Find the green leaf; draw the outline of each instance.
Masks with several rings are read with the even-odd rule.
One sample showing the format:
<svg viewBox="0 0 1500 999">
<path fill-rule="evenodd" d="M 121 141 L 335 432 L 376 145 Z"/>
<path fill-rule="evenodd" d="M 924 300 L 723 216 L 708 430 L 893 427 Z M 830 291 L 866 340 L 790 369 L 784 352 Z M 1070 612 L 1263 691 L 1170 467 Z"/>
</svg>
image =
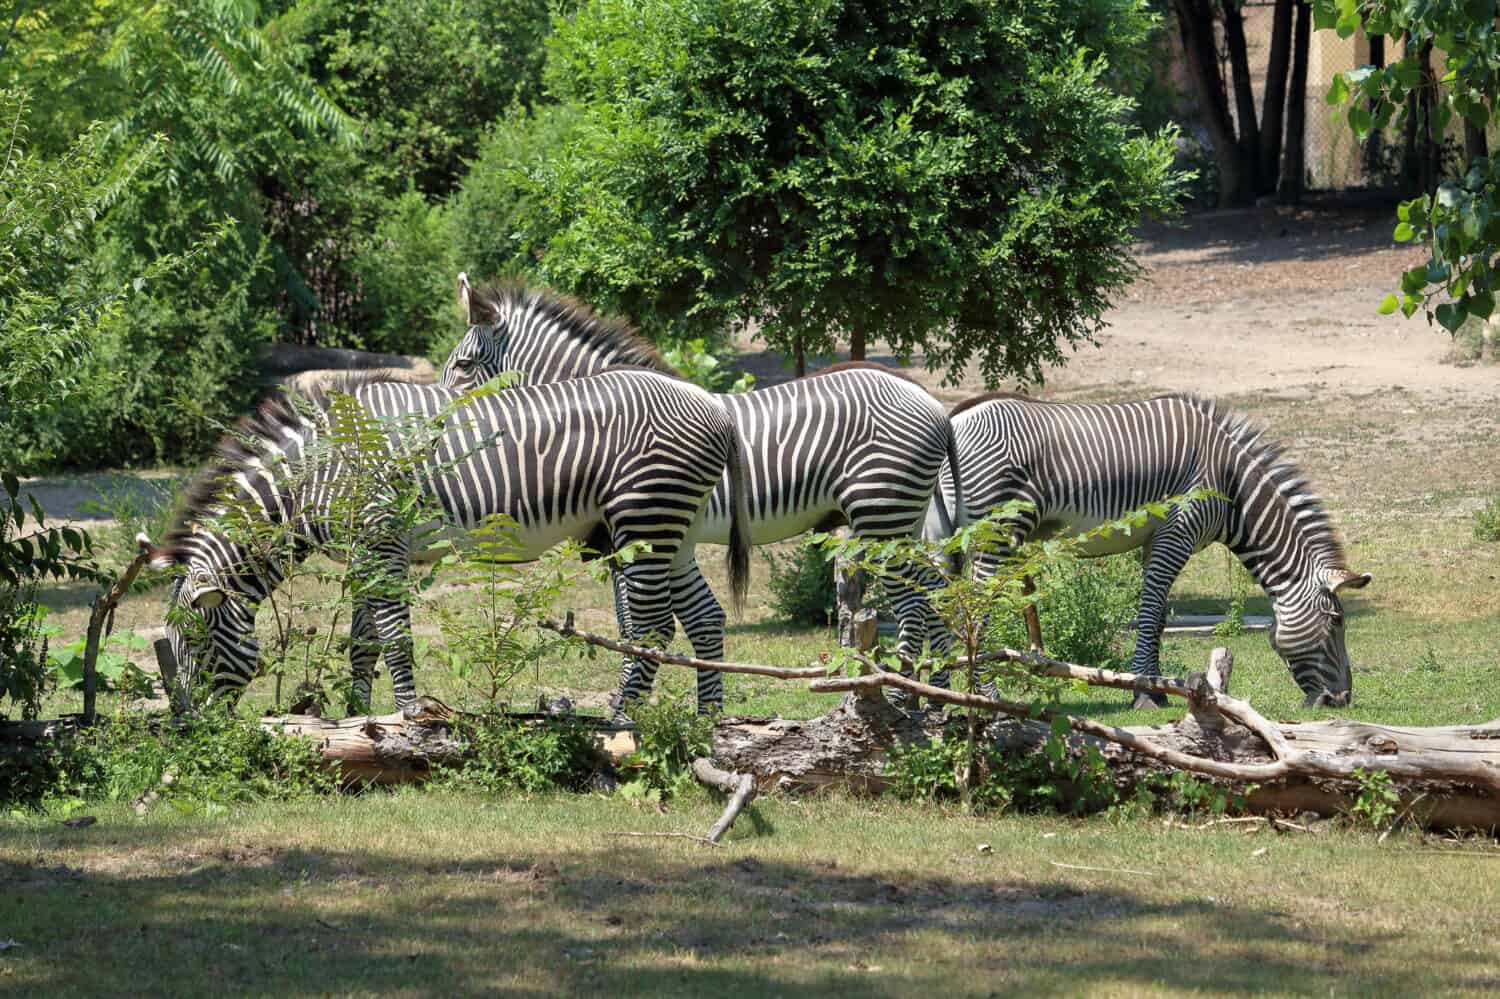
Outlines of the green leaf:
<svg viewBox="0 0 1500 999">
<path fill-rule="evenodd" d="M 1379 314 L 1386 315 L 1393 314 L 1399 307 L 1399 302 L 1396 296 L 1388 293 L 1384 297 L 1377 311 Z"/>
<path fill-rule="evenodd" d="M 1341 105 L 1347 100 L 1349 89 L 1343 74 L 1335 75 L 1325 98 L 1327 104 L 1333 106 Z"/>
<path fill-rule="evenodd" d="M 1454 303 L 1443 303 L 1436 307 L 1435 314 L 1439 324 L 1450 332 L 1455 332 L 1462 326 L 1466 314 L 1464 310 Z"/>
<path fill-rule="evenodd" d="M 1412 225 L 1406 222 L 1400 222 L 1396 227 L 1393 234 L 1394 240 L 1398 242 L 1406 242 L 1411 240 L 1415 236 L 1415 231 Z"/>
<path fill-rule="evenodd" d="M 1489 292 L 1479 292 L 1467 296 L 1464 301 L 1465 311 L 1470 315 L 1482 320 L 1488 319 L 1494 313 L 1495 301 L 1493 293 Z"/>
</svg>

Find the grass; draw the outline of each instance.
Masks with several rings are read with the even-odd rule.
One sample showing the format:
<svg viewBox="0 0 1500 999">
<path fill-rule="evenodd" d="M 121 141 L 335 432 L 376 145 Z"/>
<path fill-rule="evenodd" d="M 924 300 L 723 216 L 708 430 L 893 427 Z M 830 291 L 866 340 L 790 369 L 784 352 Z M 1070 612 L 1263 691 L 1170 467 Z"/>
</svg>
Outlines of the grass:
<svg viewBox="0 0 1500 999">
<path fill-rule="evenodd" d="M 1491 929 L 1500 889 L 1500 852 L 1483 843 L 1457 849 L 1399 835 L 1379 848 L 1367 834 L 1284 835 L 1035 817 L 974 818 L 935 808 L 848 798 L 758 800 L 718 851 L 677 840 L 616 839 L 611 831 L 703 830 L 718 808 L 703 798 L 677 804 L 666 816 L 598 796 L 508 798 L 409 793 L 296 804 L 265 804 L 214 817 L 177 815 L 165 807 L 141 821 L 120 806 L 100 810 L 98 824 L 77 830 L 34 818 L 0 825 L 0 886 L 13 919 L 0 934 L 20 945 L 0 953 L 0 991 L 37 996 L 96 995 L 149 985 L 161 995 L 276 991 L 284 994 L 865 995 L 955 994 L 1178 994 L 1193 992 L 1476 994 L 1500 987 L 1500 946 Z M 1053 866 L 1053 862 L 1112 869 L 1089 872 Z"/>
<path fill-rule="evenodd" d="M 1482 993 L 1500 988 L 1500 945 L 1491 928 L 1500 893 L 1500 854 L 1491 838 L 1456 844 L 1400 832 L 1385 840 L 1334 822 L 1314 836 L 1168 827 L 1158 818 L 971 817 L 931 806 L 839 797 L 758 799 L 718 851 L 675 839 L 621 840 L 610 831 L 703 833 L 719 810 L 705 795 L 671 803 L 666 813 L 595 795 L 525 798 L 409 792 L 181 813 L 165 802 L 140 819 L 121 803 L 96 806 L 97 825 L 71 830 L 47 813 L 0 818 L 0 942 L 0 992 L 88 995 L 150 986 L 165 992 L 615 994 L 983 994 L 1388 993 Z M 1475 542 L 1472 518 L 1500 488 L 1492 452 L 1500 415 L 1481 405 L 1422 406 L 1396 390 L 1358 399 L 1234 399 L 1290 444 L 1326 498 L 1357 569 L 1375 573 L 1375 583 L 1346 602 L 1356 698 L 1349 710 L 1309 709 L 1264 636 L 1169 638 L 1163 659 L 1178 670 L 1201 669 L 1213 645 L 1229 645 L 1237 658 L 1232 690 L 1275 719 L 1345 716 L 1390 724 L 1444 725 L 1500 718 L 1493 650 L 1500 644 L 1500 546 Z M 761 564 L 746 614 L 727 637 L 732 659 L 802 666 L 835 642 L 829 629 L 788 629 L 769 619 Z M 516 704 L 561 691 L 597 710 L 615 686 L 617 660 L 603 656 L 555 661 L 516 681 Z M 730 712 L 812 717 L 830 701 L 773 679 L 729 677 L 726 686 Z M 1197 555 L 1173 591 L 1178 613 L 1223 611 L 1234 587 L 1220 549 Z M 1122 693 L 1071 693 L 1070 706 L 1116 724 L 1161 723 L 1181 712 L 1132 713 Z M 601 585 L 570 594 L 581 627 L 612 633 L 608 591 Z M 130 595 L 118 614 L 118 628 L 158 627 L 165 591 Z M 66 636 L 82 634 L 90 588 L 49 591 Z M 455 678 L 431 661 L 417 673 L 422 690 L 458 705 L 468 696 Z M 269 707 L 272 687 L 262 679 L 248 692 L 246 713 Z M 710 581 L 722 588 L 721 551 L 702 553 Z M 659 682 L 687 692 L 692 676 L 666 667 Z M 436 614 L 417 609 L 418 634 L 436 639 Z M 460 610 L 476 595 L 448 590 L 438 597 Z M 48 713 L 77 710 L 77 695 L 57 696 Z M 390 706 L 389 680 L 381 680 L 376 707 Z M 1253 590 L 1246 613 L 1270 611 Z M 1080 872 L 1052 862 L 1110 869 Z"/>
</svg>

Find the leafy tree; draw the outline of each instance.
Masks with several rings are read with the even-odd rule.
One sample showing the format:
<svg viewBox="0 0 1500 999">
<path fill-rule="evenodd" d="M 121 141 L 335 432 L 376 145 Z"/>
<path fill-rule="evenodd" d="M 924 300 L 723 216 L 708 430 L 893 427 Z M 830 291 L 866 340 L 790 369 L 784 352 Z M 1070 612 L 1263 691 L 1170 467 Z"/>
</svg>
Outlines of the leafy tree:
<svg viewBox="0 0 1500 999">
<path fill-rule="evenodd" d="M 1315 25 L 1347 37 L 1359 28 L 1373 37 L 1405 37 L 1405 49 L 1400 59 L 1381 66 L 1367 65 L 1336 75 L 1327 96 L 1329 105 L 1347 105 L 1347 121 L 1358 138 L 1384 131 L 1392 123 L 1436 150 L 1455 115 L 1464 121 L 1466 166 L 1461 177 L 1442 181 L 1435 156 L 1417 168 L 1421 194 L 1398 205 L 1397 241 L 1423 240 L 1430 252 L 1429 260 L 1402 274 L 1399 294 L 1387 294 L 1379 310 L 1388 314 L 1400 309 L 1408 318 L 1420 308 L 1451 332 L 1457 330 L 1469 315 L 1484 319 L 1494 314 L 1497 277 L 1493 257 L 1500 244 L 1500 175 L 1483 139 L 1500 90 L 1500 39 L 1496 30 L 1496 0 L 1452 0 L 1415 4 L 1381 0 L 1314 0 Z M 1441 55 L 1441 69 L 1433 67 L 1433 59 Z"/>
<path fill-rule="evenodd" d="M 549 49 L 547 85 L 577 116 L 570 143 L 553 147 L 521 179 L 529 210 L 520 223 L 547 279 L 678 339 L 717 333 L 731 322 L 753 321 L 776 349 L 829 353 L 843 340 L 857 359 L 877 334 L 902 355 L 919 350 L 954 379 L 974 357 L 991 383 L 1011 374 L 1039 380 L 1043 366 L 1097 333 L 1110 296 L 1137 275 L 1127 247 L 1141 216 L 1173 207 L 1172 136 L 1144 137 L 1127 124 L 1132 102 L 1100 85 L 1114 54 L 1141 44 L 1153 22 L 1140 0 L 1070 0 L 880 4 L 832 0 L 594 0 L 558 24 Z"/>
</svg>

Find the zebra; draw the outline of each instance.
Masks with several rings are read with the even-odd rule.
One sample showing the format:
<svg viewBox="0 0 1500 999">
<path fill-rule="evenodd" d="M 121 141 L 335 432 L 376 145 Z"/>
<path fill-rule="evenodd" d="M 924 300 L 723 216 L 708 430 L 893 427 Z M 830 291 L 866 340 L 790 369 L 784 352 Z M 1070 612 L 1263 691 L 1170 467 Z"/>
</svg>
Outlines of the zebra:
<svg viewBox="0 0 1500 999">
<path fill-rule="evenodd" d="M 1128 535 L 1117 532 L 1089 543 L 1082 554 L 1098 557 L 1144 547 L 1144 585 L 1137 618 L 1137 640 L 1131 667 L 1138 675 L 1157 676 L 1169 589 L 1191 555 L 1214 541 L 1224 542 L 1271 597 L 1275 617 L 1269 639 L 1312 705 L 1350 703 L 1352 685 L 1339 592 L 1366 587 L 1372 576 L 1351 571 L 1326 512 L 1300 471 L 1249 421 L 1221 411 L 1215 402 L 1184 393 L 1119 404 L 1049 403 L 1000 392 L 965 400 L 951 412 L 966 510 L 979 515 L 1014 499 L 1033 507 L 1021 515 L 1013 535 L 1016 541 L 1080 532 L 1115 519 L 1146 504 L 1205 487 L 1223 496 L 1190 503 Z M 976 555 L 976 573 L 992 572 L 1005 553 L 992 551 Z M 944 468 L 941 492 L 951 498 L 956 485 L 950 470 Z M 933 510 L 927 533 L 941 533 Z M 1148 706 L 1148 695 L 1140 695 L 1135 706 Z"/>
<path fill-rule="evenodd" d="M 730 481 L 728 569 L 734 603 L 742 602 L 750 575 L 744 461 L 739 434 L 721 406 L 701 388 L 661 374 L 634 369 L 477 397 L 436 386 L 378 381 L 379 373 L 349 376 L 333 386 L 386 428 L 400 418 L 433 421 L 435 444 L 413 460 L 411 480 L 443 510 L 445 521 L 464 531 L 499 513 L 518 522 L 518 561 L 533 559 L 565 538 L 580 538 L 615 550 L 640 541 L 650 546 L 617 573 L 634 629 L 622 637 L 639 642 L 672 625 L 673 582 L 696 569 L 693 526 L 724 473 Z M 215 458 L 189 489 L 171 530 L 150 556 L 153 566 L 179 569 L 170 597 L 166 632 L 186 687 L 205 669 L 212 669 L 213 697 L 237 698 L 256 670 L 255 611 L 290 569 L 212 526 L 230 502 L 292 529 L 294 560 L 331 546 L 333 509 L 350 488 L 349 468 L 338 455 L 319 454 L 317 441 L 329 435 L 331 397 L 320 395 L 307 405 L 281 393 L 270 398 L 220 443 Z M 414 704 L 409 606 L 398 597 L 366 596 L 356 640 L 374 633 L 387 657 L 398 707 Z M 378 533 L 366 556 L 356 552 L 350 571 L 364 580 L 405 576 L 411 532 Z M 368 704 L 371 672 L 354 664 L 355 697 Z M 174 612 L 191 608 L 203 618 L 201 635 Z M 385 428 L 389 448 L 404 446 Z M 371 503 L 369 516 L 378 522 L 378 504 Z"/>
<path fill-rule="evenodd" d="M 799 380 L 749 392 L 716 396 L 741 432 L 747 449 L 750 536 L 757 545 L 845 525 L 863 539 L 917 537 L 934 496 L 940 522 L 951 526 L 949 502 L 935 492 L 940 467 L 955 456 L 953 432 L 942 406 L 915 381 L 880 365 L 857 362 L 831 366 Z M 542 288 L 512 282 L 473 289 L 460 273 L 457 298 L 469 325 L 442 368 L 440 385 L 467 390 L 506 372 L 518 372 L 526 383 L 543 383 L 587 374 L 618 363 L 670 371 L 662 356 L 623 322 L 601 318 L 580 303 Z M 926 594 L 937 578 L 910 565 L 894 567 L 898 578 L 883 580 L 898 622 L 898 649 L 914 657 L 929 637 L 938 644 L 949 638 L 943 629 L 930 630 Z M 683 628 L 700 659 L 719 659 L 725 615 L 700 575 L 673 587 Z M 721 543 L 726 537 L 728 492 L 722 482 L 705 509 L 698 540 Z M 614 701 L 616 711 L 651 689 L 655 665 L 628 663 Z M 722 704 L 722 685 L 717 673 L 702 673 L 700 679 Z M 629 608 L 617 598 L 618 614 Z"/>
</svg>

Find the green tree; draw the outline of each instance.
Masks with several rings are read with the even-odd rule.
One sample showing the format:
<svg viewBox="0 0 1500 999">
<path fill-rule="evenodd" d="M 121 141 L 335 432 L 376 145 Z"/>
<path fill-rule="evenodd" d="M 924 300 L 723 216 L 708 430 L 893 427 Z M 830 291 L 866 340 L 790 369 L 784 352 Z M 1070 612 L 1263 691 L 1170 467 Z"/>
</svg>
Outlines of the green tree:
<svg viewBox="0 0 1500 999">
<path fill-rule="evenodd" d="M 1101 85 L 1113 55 L 1141 44 L 1154 22 L 1139 0 L 866 3 L 844 0 L 595 0 L 558 23 L 548 51 L 547 86 L 576 115 L 569 144 L 553 146 L 518 182 L 529 208 L 520 225 L 545 278 L 675 339 L 719 333 L 729 323 L 754 321 L 774 348 L 825 355 L 846 341 L 857 359 L 876 335 L 903 356 L 919 350 L 954 379 L 973 358 L 991 383 L 1011 374 L 1039 380 L 1043 366 L 1097 333 L 1110 297 L 1138 274 L 1127 248 L 1141 215 L 1173 208 L 1172 135 L 1142 136 L 1128 124 L 1132 103 Z"/>
<path fill-rule="evenodd" d="M 1429 260 L 1402 273 L 1399 293 L 1387 294 L 1379 310 L 1388 314 L 1400 309 L 1408 318 L 1420 308 L 1451 332 L 1457 330 L 1468 316 L 1486 319 L 1494 312 L 1497 280 L 1494 256 L 1500 245 L 1500 173 L 1489 154 L 1484 135 L 1500 92 L 1500 39 L 1496 29 L 1496 0 L 1444 0 L 1428 3 L 1407 3 L 1394 0 L 1314 0 L 1315 25 L 1347 37 L 1359 28 L 1372 37 L 1405 38 L 1402 57 L 1383 66 L 1367 65 L 1336 75 L 1327 96 L 1329 105 L 1346 106 L 1347 121 L 1358 139 L 1383 131 L 1392 124 L 1430 150 L 1440 147 L 1449 124 L 1457 117 L 1465 123 L 1465 164 L 1461 176 L 1443 180 L 1430 155 L 1416 170 L 1422 193 L 1398 205 L 1397 241 L 1422 240 L 1429 250 Z"/>
</svg>

